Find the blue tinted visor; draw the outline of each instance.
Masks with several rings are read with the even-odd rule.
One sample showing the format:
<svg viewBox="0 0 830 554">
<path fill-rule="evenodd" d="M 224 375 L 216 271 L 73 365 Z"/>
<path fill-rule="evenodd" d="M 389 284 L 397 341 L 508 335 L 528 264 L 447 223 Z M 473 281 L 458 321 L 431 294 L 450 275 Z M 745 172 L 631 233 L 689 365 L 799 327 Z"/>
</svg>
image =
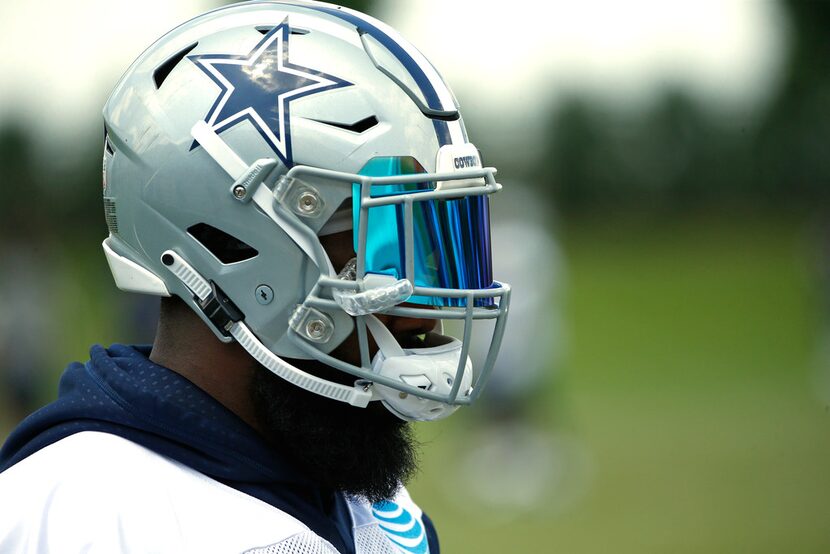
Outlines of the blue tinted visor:
<svg viewBox="0 0 830 554">
<path fill-rule="evenodd" d="M 463 189 L 459 189 L 459 198 L 417 200 L 417 194 L 436 190 L 435 182 L 371 185 L 370 197 L 375 198 L 411 195 L 412 201 L 412 276 L 407 275 L 406 236 L 406 202 L 363 208 L 364 219 L 361 223 L 361 184 L 353 183 L 353 206 L 354 230 L 362 224 L 366 225 L 365 272 L 393 276 L 398 279 L 409 278 L 414 281 L 416 292 L 407 302 L 436 306 L 466 306 L 466 298 L 440 296 L 440 292 L 427 295 L 418 293 L 417 287 L 437 289 L 474 290 L 493 288 L 500 286 L 493 282 L 489 214 L 489 199 L 487 195 L 463 196 Z M 382 177 L 427 173 L 413 157 L 381 157 L 370 160 L 358 174 L 365 176 Z M 495 305 L 492 297 L 476 298 L 473 305 L 483 307 Z M 354 232 L 355 251 L 360 253 L 359 234 Z"/>
</svg>

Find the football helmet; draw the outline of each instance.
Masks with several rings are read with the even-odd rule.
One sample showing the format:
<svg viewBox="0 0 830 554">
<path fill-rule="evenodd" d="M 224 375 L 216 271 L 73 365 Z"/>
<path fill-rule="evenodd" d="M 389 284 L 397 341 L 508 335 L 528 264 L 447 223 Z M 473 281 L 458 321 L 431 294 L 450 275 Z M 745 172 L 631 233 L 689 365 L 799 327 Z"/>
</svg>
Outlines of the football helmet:
<svg viewBox="0 0 830 554">
<path fill-rule="evenodd" d="M 384 23 L 358 12 L 322 2 L 253 1 L 218 8 L 178 26 L 149 47 L 128 69 L 105 104 L 104 203 L 109 236 L 102 244 L 117 286 L 123 290 L 182 298 L 225 343 L 235 340 L 267 369 L 303 389 L 362 408 L 375 399 L 404 420 L 438 420 L 479 396 L 497 354 L 508 310 L 510 287 L 492 279 L 488 196 L 502 188 L 468 139 L 453 93 L 425 57 Z M 462 321 L 461 339 L 425 337 L 403 345 L 375 315 Z M 474 320 L 496 320 L 484 367 L 474 370 L 467 354 Z M 352 229 L 355 258 L 344 267 L 334 267 L 319 237 Z M 353 376 L 347 384 L 326 380 L 297 366 L 311 358 Z M 360 364 L 336 358 L 331 352 L 354 332 L 360 345 Z M 370 336 L 380 351 L 370 350 Z"/>
</svg>

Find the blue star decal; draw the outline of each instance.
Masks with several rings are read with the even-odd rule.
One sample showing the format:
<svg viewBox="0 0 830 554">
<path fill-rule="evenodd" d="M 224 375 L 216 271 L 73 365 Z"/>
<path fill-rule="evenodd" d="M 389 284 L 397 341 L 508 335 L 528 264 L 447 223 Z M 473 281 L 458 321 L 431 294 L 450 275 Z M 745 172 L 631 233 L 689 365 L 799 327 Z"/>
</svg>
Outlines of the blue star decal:
<svg viewBox="0 0 830 554">
<path fill-rule="evenodd" d="M 287 20 L 270 30 L 247 55 L 229 55 L 213 54 L 187 56 L 219 87 L 221 92 L 206 116 L 205 121 L 217 134 L 244 120 L 250 121 L 265 140 L 289 168 L 293 163 L 290 135 L 290 102 L 295 99 L 332 89 L 349 86 L 349 82 L 316 70 L 289 63 L 289 43 L 290 31 Z"/>
</svg>

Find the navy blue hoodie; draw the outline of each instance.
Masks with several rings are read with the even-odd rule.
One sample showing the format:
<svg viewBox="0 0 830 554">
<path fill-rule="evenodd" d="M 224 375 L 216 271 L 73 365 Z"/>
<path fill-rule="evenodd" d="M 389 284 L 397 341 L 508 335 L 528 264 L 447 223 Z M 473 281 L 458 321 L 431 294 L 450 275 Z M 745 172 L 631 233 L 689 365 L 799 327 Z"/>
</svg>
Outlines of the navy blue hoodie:
<svg viewBox="0 0 830 554">
<path fill-rule="evenodd" d="M 91 349 L 87 364 L 71 363 L 61 378 L 58 399 L 25 419 L 10 436 L 0 452 L 0 472 L 56 441 L 82 431 L 102 431 L 122 437 L 190 467 L 224 484 L 261 500 L 297 518 L 343 553 L 354 553 L 351 519 L 343 493 L 323 489 L 309 480 L 279 452 L 265 443 L 253 429 L 205 392 L 180 375 L 148 360 L 149 347 L 113 346 L 108 349 L 95 345 Z M 437 535 L 425 513 L 423 517 L 431 553 L 438 554 Z"/>
</svg>

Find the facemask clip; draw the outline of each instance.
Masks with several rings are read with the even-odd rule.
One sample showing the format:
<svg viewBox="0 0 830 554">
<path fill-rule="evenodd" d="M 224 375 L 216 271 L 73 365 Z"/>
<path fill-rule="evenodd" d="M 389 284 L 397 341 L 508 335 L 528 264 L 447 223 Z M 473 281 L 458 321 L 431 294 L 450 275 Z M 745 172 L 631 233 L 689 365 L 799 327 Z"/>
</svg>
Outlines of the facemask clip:
<svg viewBox="0 0 830 554">
<path fill-rule="evenodd" d="M 289 321 L 289 325 L 293 330 L 306 339 L 316 343 L 327 343 L 331 338 L 334 331 L 334 324 L 330 317 L 316 309 L 300 305 L 294 311 Z"/>
<path fill-rule="evenodd" d="M 277 161 L 273 159 L 263 158 L 256 161 L 248 167 L 244 173 L 236 180 L 231 187 L 230 192 L 235 199 L 243 203 L 247 203 L 252 199 L 254 190 L 272 171 L 277 165 Z"/>
<path fill-rule="evenodd" d="M 322 197 L 314 187 L 296 178 L 286 176 L 282 176 L 278 181 L 274 189 L 274 199 L 278 202 L 300 217 L 317 217 L 323 212 L 325 205 Z"/>
</svg>

